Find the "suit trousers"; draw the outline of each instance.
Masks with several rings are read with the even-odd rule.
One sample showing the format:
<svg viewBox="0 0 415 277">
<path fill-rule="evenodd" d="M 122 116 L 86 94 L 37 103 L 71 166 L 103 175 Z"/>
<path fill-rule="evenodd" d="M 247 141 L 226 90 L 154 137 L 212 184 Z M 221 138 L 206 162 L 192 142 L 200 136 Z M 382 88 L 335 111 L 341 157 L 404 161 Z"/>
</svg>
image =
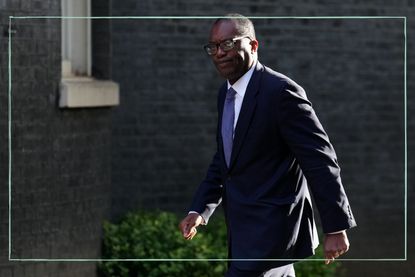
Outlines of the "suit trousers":
<svg viewBox="0 0 415 277">
<path fill-rule="evenodd" d="M 271 269 L 265 272 L 259 271 L 247 271 L 243 270 L 243 271 L 232 266 L 232 263 L 225 275 L 225 277 L 295 277 L 295 272 L 293 264 L 290 264 L 283 266 Z"/>
</svg>

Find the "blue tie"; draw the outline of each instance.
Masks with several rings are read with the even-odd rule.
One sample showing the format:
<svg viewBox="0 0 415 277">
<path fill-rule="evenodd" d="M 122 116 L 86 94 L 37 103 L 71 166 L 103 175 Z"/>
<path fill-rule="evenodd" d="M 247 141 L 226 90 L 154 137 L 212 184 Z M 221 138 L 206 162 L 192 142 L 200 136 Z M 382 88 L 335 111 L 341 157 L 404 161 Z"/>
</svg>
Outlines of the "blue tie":
<svg viewBox="0 0 415 277">
<path fill-rule="evenodd" d="M 227 166 L 229 167 L 233 144 L 234 128 L 235 111 L 234 107 L 235 97 L 236 92 L 231 86 L 227 92 L 225 101 L 224 106 L 222 118 L 222 126 L 221 130 L 222 134 L 223 144 L 224 153 Z"/>
</svg>

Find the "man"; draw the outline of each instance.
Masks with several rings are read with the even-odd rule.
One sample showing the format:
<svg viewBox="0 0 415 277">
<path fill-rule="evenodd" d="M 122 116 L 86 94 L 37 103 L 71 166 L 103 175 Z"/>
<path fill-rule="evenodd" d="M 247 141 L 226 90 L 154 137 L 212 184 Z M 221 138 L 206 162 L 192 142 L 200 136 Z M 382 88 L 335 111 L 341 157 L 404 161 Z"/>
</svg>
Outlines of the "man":
<svg viewBox="0 0 415 277">
<path fill-rule="evenodd" d="M 320 213 L 323 230 L 325 234 L 324 243 L 326 264 L 348 251 L 349 243 L 345 230 L 356 226 L 340 177 L 340 170 L 334 150 L 302 88 L 287 77 L 259 63 L 257 55 L 258 46 L 253 25 L 249 19 L 236 13 L 217 20 L 212 26 L 209 41 L 205 48 L 220 74 L 227 80 L 219 91 L 218 106 L 217 151 L 208 169 L 206 178 L 197 189 L 189 213 L 179 226 L 185 239 L 191 239 L 197 232 L 196 227 L 206 223 L 219 203 L 223 202 L 228 233 L 228 245 L 230 262 L 226 277 L 295 276 L 292 260 L 305 258 L 314 254 L 318 241 L 308 185 L 311 190 Z"/>
</svg>

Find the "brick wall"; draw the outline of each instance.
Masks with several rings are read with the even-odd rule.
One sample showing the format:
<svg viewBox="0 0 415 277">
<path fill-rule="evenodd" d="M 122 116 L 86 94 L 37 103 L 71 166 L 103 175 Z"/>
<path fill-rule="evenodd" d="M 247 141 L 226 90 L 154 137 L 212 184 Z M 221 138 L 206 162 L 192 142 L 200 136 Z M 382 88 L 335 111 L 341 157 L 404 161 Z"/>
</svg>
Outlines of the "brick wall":
<svg viewBox="0 0 415 277">
<path fill-rule="evenodd" d="M 122 105 L 115 110 L 113 149 L 113 213 L 118 214 L 128 209 L 139 207 L 157 208 L 184 212 L 195 184 L 199 183 L 205 172 L 206 164 L 214 149 L 213 141 L 216 123 L 216 111 L 215 96 L 216 86 L 220 81 L 213 70 L 207 73 L 210 78 L 206 78 L 205 68 L 210 68 L 210 61 L 204 56 L 200 46 L 205 40 L 205 30 L 209 23 L 192 20 L 193 26 L 187 27 L 187 21 L 174 21 L 125 20 L 113 22 L 113 79 L 120 83 Z"/>
<path fill-rule="evenodd" d="M 391 258 L 404 258 L 404 121 L 403 20 L 372 19 L 368 20 L 291 20 L 259 19 L 254 21 L 260 43 L 259 55 L 262 62 L 291 77 L 305 88 L 338 153 L 344 181 L 359 227 L 349 232 L 352 248 L 346 258 L 368 259 Z M 215 148 L 214 141 L 216 118 L 216 92 L 222 81 L 200 47 L 206 42 L 211 20 L 156 20 L 113 20 L 112 45 L 113 49 L 112 76 L 121 86 L 121 106 L 115 110 L 113 140 L 113 197 L 112 214 L 115 219 L 128 210 L 139 208 L 164 209 L 184 214 L 196 187 L 202 179 Z M 375 4 L 363 1 L 343 2 L 340 6 L 333 1 L 287 1 L 276 4 L 271 1 L 240 1 L 236 4 L 218 2 L 194 1 L 190 4 L 185 1 L 125 1 L 112 3 L 113 16 L 140 15 L 221 15 L 231 11 L 253 16 L 389 15 L 410 16 L 414 9 L 413 4 L 405 1 L 379 1 Z M 343 262 L 349 276 L 359 276 L 366 272 L 370 276 L 390 276 L 391 272 L 399 269 L 401 276 L 410 276 L 410 263 L 391 263 Z M 413 54 L 408 51 L 408 92 L 413 86 Z M 415 164 L 410 158 L 408 171 L 410 181 Z M 412 32 L 415 26 L 408 20 L 408 33 Z M 408 130 L 415 125 L 413 119 L 409 116 Z M 410 256 L 414 248 L 411 239 L 408 246 Z M 409 234 L 413 227 L 413 220 L 409 217 Z M 413 97 L 408 93 L 408 102 L 413 103 Z M 413 192 L 413 186 L 408 181 L 408 190 Z M 414 44 L 409 39 L 408 50 Z M 409 143 L 414 135 L 409 131 Z M 413 144 L 409 144 L 409 157 L 411 152 Z M 414 110 L 410 104 L 408 115 Z M 412 203 L 408 209 L 413 211 Z"/>
<path fill-rule="evenodd" d="M 11 211 L 12 219 L 12 258 L 47 259 L 100 258 L 102 220 L 109 214 L 110 165 L 111 108 L 62 110 L 57 107 L 61 67 L 61 42 L 60 19 L 15 20 L 13 22 L 13 29 L 17 31 L 13 35 L 12 68 L 13 84 L 12 97 L 12 207 Z M 60 15 L 60 1 L 0 1 L 1 26 L 0 51 L 1 56 L 0 93 L 0 136 L 2 143 L 0 149 L 0 178 L 2 185 L 0 191 L 0 227 L 0 276 L 28 277 L 37 276 L 95 276 L 97 266 L 93 263 L 27 262 L 8 262 L 8 179 L 7 116 L 8 106 L 7 85 L 8 81 L 7 68 L 7 38 L 2 32 L 7 29 L 9 15 Z"/>
</svg>

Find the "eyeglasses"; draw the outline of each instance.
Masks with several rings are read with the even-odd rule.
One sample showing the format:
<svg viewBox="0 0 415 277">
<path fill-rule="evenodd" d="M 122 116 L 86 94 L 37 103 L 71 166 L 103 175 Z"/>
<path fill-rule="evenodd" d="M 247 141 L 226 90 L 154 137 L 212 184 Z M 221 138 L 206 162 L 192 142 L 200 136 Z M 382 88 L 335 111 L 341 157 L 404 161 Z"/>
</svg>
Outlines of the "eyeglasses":
<svg viewBox="0 0 415 277">
<path fill-rule="evenodd" d="M 250 38 L 248 39 L 253 40 L 248 36 L 241 36 L 243 37 L 238 37 L 230 39 L 225 40 L 219 43 L 210 43 L 204 46 L 204 48 L 207 54 L 211 56 L 216 54 L 218 50 L 218 46 L 219 48 L 226 52 L 231 50 L 235 47 L 236 43 L 236 41 L 246 38 Z"/>
</svg>

